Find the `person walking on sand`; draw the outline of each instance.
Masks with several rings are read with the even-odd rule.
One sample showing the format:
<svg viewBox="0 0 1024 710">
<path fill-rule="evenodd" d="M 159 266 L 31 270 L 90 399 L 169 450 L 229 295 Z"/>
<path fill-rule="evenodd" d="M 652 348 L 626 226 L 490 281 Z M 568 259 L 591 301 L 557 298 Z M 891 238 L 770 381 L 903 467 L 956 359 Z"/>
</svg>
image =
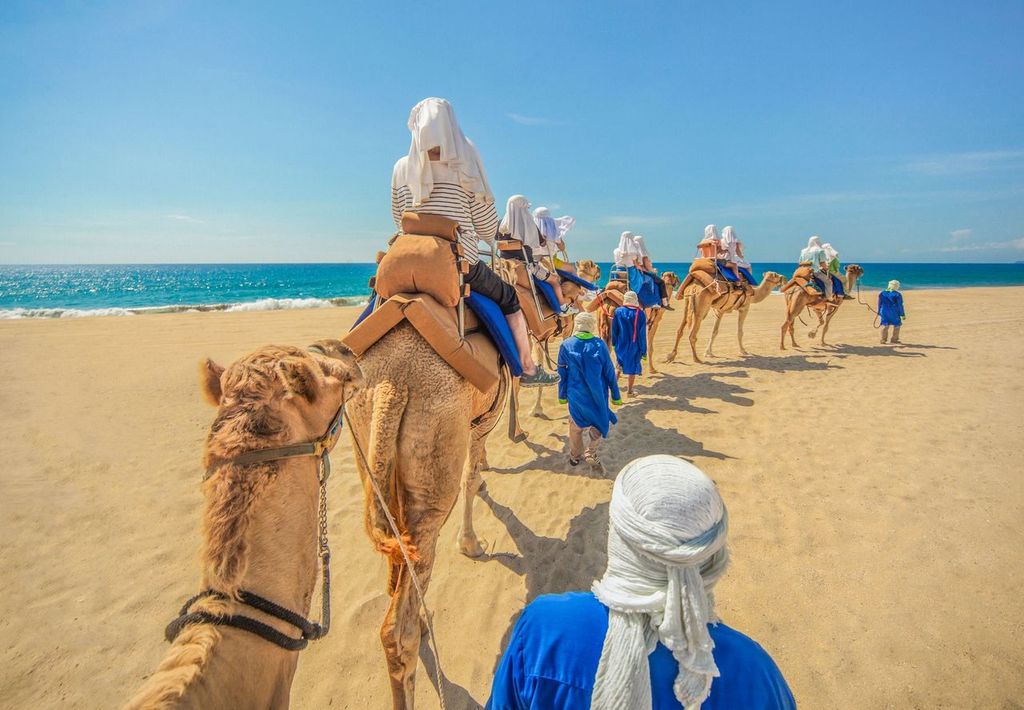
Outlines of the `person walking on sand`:
<svg viewBox="0 0 1024 710">
<path fill-rule="evenodd" d="M 720 622 L 715 609 L 715 585 L 723 576 L 729 562 L 727 509 L 714 482 L 691 463 L 673 456 L 653 455 L 631 461 L 615 479 L 609 507 L 608 561 L 606 570 L 590 591 L 539 596 L 527 606 L 517 621 L 493 679 L 488 710 L 508 710 L 520 708 L 622 710 L 682 709 L 729 710 L 755 708 L 759 710 L 792 710 L 797 704 L 778 666 L 756 641 Z"/>
<path fill-rule="evenodd" d="M 902 321 L 906 319 L 903 296 L 899 289 L 901 285 L 898 280 L 890 280 L 886 290 L 879 293 L 878 298 L 878 312 L 880 317 L 881 333 L 881 344 L 885 344 L 889 338 L 889 327 L 893 327 L 890 343 L 895 344 L 900 344 L 900 333 Z"/>
<path fill-rule="evenodd" d="M 462 132 L 449 102 L 439 98 L 426 98 L 413 107 L 407 124 L 412 136 L 409 153 L 398 160 L 393 169 L 391 192 L 392 216 L 400 231 L 403 212 L 427 213 L 444 216 L 458 222 L 460 229 L 459 240 L 470 268 L 465 280 L 472 290 L 491 299 L 497 303 L 510 326 L 523 368 L 522 386 L 540 386 L 554 384 L 557 377 L 535 364 L 531 351 L 527 327 L 514 287 L 506 283 L 480 261 L 478 241 L 482 240 L 493 247 L 498 224 L 494 198 L 476 148 Z"/>
<path fill-rule="evenodd" d="M 597 450 L 600 439 L 607 436 L 611 425 L 618 421 L 608 405 L 609 394 L 614 405 L 622 404 L 621 397 L 609 351 L 603 340 L 594 336 L 597 323 L 594 314 L 583 312 L 575 316 L 573 336 L 561 343 L 558 355 L 558 370 L 560 377 L 558 388 L 559 403 L 569 406 L 569 466 L 578 466 L 582 457 L 593 466 L 600 466 Z"/>
<path fill-rule="evenodd" d="M 636 376 L 642 374 L 642 361 L 647 356 L 647 326 L 645 312 L 640 308 L 637 293 L 628 290 L 623 296 L 623 306 L 616 308 L 611 327 L 611 340 L 614 348 L 619 371 L 627 376 L 627 396 L 631 397 L 635 396 L 634 387 Z"/>
</svg>

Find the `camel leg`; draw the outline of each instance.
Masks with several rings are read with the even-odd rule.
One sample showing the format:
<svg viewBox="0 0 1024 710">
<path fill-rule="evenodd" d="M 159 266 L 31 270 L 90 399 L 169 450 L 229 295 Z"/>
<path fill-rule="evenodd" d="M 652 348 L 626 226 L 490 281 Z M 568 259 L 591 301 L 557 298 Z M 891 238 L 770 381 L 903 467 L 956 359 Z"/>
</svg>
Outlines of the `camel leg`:
<svg viewBox="0 0 1024 710">
<path fill-rule="evenodd" d="M 470 557 L 478 557 L 484 553 L 484 549 L 477 536 L 473 524 L 473 510 L 475 499 L 483 483 L 480 464 L 483 458 L 485 438 L 478 439 L 474 437 L 471 442 L 469 455 L 467 459 L 462 480 L 463 504 L 463 518 L 459 538 L 459 550 L 464 554 Z"/>
<path fill-rule="evenodd" d="M 713 352 L 713 343 L 719 331 L 723 316 L 723 314 L 717 311 L 714 311 L 714 320 L 713 329 L 707 346 L 704 355 L 705 358 L 710 358 L 714 357 Z"/>
<path fill-rule="evenodd" d="M 545 388 L 539 386 L 537 389 L 535 403 L 531 412 L 531 416 L 539 418 L 543 416 L 542 402 L 543 392 Z M 543 349 L 540 344 L 535 341 L 533 345 L 534 360 L 539 363 L 544 363 L 545 367 L 547 366 L 546 360 Z"/>
<path fill-rule="evenodd" d="M 678 353 L 679 344 L 684 334 L 687 323 L 690 316 L 690 310 L 688 303 L 684 310 L 684 314 L 679 326 L 678 326 L 672 351 L 668 355 L 665 359 L 666 364 L 674 361 Z M 677 299 L 683 298 L 682 289 L 677 295 Z M 694 296 L 687 296 L 692 299 Z"/>
<path fill-rule="evenodd" d="M 741 308 L 738 312 L 737 335 L 738 339 L 739 351 L 741 355 L 746 356 L 750 354 L 745 349 L 743 343 L 744 327 L 744 323 L 749 311 L 749 306 Z"/>
<path fill-rule="evenodd" d="M 651 374 L 658 374 L 655 364 L 654 351 L 654 344 L 655 336 L 664 313 L 664 309 L 653 309 L 651 318 L 648 324 L 647 339 L 648 343 L 647 354 L 647 363 Z"/>
<path fill-rule="evenodd" d="M 521 437 L 528 437 L 528 433 L 522 429 L 518 415 L 516 418 L 516 426 L 513 436 L 517 439 Z M 512 385 L 515 396 L 515 402 L 518 403 L 521 393 L 521 387 L 520 380 L 517 376 L 514 380 Z"/>
</svg>

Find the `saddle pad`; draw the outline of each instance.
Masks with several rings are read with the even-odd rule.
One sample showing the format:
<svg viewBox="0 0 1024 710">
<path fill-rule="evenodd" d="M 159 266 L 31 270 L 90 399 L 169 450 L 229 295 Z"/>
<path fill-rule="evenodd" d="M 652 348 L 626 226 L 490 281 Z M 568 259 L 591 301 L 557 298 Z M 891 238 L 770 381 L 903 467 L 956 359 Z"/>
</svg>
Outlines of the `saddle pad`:
<svg viewBox="0 0 1024 710">
<path fill-rule="evenodd" d="M 840 279 L 834 274 L 830 274 L 832 280 L 834 293 L 841 297 L 846 295 L 844 286 L 842 280 Z"/>
<path fill-rule="evenodd" d="M 402 293 L 427 293 L 446 307 L 453 307 L 457 305 L 461 296 L 460 284 L 455 245 L 445 238 L 430 235 L 402 234 L 396 238 L 378 266 L 375 287 L 382 297 L 387 298 Z"/>
<path fill-rule="evenodd" d="M 715 261 L 709 258 L 698 258 L 693 261 L 689 269 L 689 273 L 702 272 L 714 275 L 716 270 Z"/>
<path fill-rule="evenodd" d="M 491 299 L 472 290 L 465 302 L 489 333 L 499 352 L 508 365 L 513 376 L 517 377 L 522 374 L 522 368 L 517 347 L 510 327 L 506 318 L 497 304 Z"/>
<path fill-rule="evenodd" d="M 731 283 L 740 283 L 739 280 L 733 272 L 721 261 L 716 261 L 716 266 L 720 275 Z"/>
<path fill-rule="evenodd" d="M 437 353 L 444 360 L 481 392 L 487 392 L 497 384 L 501 373 L 498 350 L 484 333 L 469 333 L 464 340 L 459 337 L 456 310 L 443 306 L 427 294 L 399 294 L 387 300 L 342 339 L 358 358 L 403 320 L 407 320 Z M 471 325 L 467 318 L 467 328 Z"/>
<path fill-rule="evenodd" d="M 559 312 L 561 308 L 554 290 L 553 286 L 545 281 L 532 277 L 538 292 L 546 301 L 549 307 L 555 312 Z"/>
<path fill-rule="evenodd" d="M 560 278 L 569 281 L 589 290 L 594 291 L 600 290 L 597 285 L 583 279 L 574 273 L 558 268 L 556 271 Z M 561 260 L 556 260 L 556 265 L 559 261 Z"/>
<path fill-rule="evenodd" d="M 452 242 L 457 242 L 459 235 L 459 223 L 451 218 L 429 213 L 418 213 L 405 211 L 402 215 L 401 226 L 402 233 L 409 234 L 437 236 Z"/>
<path fill-rule="evenodd" d="M 648 308 L 656 305 L 660 305 L 661 301 L 657 285 L 649 275 L 644 273 L 635 267 L 629 267 L 628 272 L 630 289 L 637 293 L 638 299 L 641 307 Z"/>
</svg>

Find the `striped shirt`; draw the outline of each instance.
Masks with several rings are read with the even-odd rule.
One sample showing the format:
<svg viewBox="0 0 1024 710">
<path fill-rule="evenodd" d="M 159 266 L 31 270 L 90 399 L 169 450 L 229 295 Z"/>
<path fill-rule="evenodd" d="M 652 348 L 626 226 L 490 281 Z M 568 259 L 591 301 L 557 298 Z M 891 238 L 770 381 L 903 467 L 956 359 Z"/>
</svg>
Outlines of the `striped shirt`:
<svg viewBox="0 0 1024 710">
<path fill-rule="evenodd" d="M 440 215 L 457 221 L 460 226 L 460 241 L 470 265 L 479 262 L 479 239 L 493 246 L 498 226 L 498 217 L 494 203 L 482 203 L 474 199 L 471 193 L 461 186 L 455 172 L 442 163 L 431 162 L 434 185 L 429 197 L 419 206 L 413 206 L 412 192 L 404 182 L 406 156 L 400 159 L 394 167 L 392 182 L 392 213 L 396 225 L 400 230 L 402 213 L 407 211 Z"/>
</svg>

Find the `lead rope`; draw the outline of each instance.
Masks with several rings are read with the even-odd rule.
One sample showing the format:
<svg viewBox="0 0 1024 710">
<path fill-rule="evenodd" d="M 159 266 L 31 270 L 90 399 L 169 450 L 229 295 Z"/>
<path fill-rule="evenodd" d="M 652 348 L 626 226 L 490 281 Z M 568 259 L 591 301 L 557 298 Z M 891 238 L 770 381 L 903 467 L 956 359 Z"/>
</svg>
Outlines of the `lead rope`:
<svg viewBox="0 0 1024 710">
<path fill-rule="evenodd" d="M 330 562 L 331 554 L 328 541 L 327 498 L 326 486 L 331 470 L 329 452 L 325 450 L 321 455 L 318 475 L 320 487 L 319 496 L 319 532 L 318 541 L 322 572 L 322 584 L 321 593 L 322 599 L 321 630 L 320 637 L 326 636 L 329 631 L 331 620 L 330 597 Z"/>
<path fill-rule="evenodd" d="M 424 613 L 430 642 L 433 647 L 435 659 L 435 673 L 440 706 L 441 710 L 446 710 L 446 703 L 443 684 L 444 674 L 442 669 L 440 656 L 432 621 L 432 616 L 426 604 L 423 592 L 409 555 L 396 522 L 385 501 L 382 493 L 373 475 L 367 459 L 359 443 L 346 411 L 343 416 L 353 434 L 352 438 L 354 446 L 362 462 L 376 497 L 394 534 L 419 599 L 420 605 Z"/>
<path fill-rule="evenodd" d="M 867 303 L 862 300 L 861 295 L 861 287 L 859 279 L 857 285 L 857 302 L 865 306 L 870 311 L 876 315 L 873 322 L 873 328 L 877 329 L 880 328 L 880 313 L 874 309 Z"/>
</svg>

